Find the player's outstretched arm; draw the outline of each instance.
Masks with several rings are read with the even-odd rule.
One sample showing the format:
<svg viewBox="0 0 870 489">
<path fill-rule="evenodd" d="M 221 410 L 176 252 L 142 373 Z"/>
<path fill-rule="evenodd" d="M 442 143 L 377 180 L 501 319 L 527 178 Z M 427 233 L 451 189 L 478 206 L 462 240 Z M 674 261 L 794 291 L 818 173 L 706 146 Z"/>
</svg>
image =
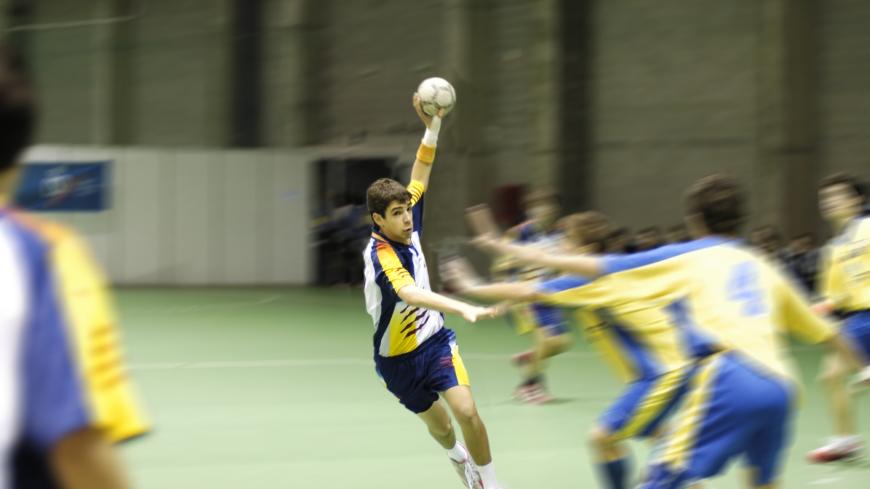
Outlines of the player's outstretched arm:
<svg viewBox="0 0 870 489">
<path fill-rule="evenodd" d="M 485 283 L 476 275 L 468 262 L 463 258 L 455 258 L 442 261 L 440 271 L 443 281 L 447 284 L 458 294 L 471 299 L 486 302 L 497 302 L 501 301 L 516 302 L 536 302 L 545 299 L 546 294 L 540 292 L 530 285 L 521 283 L 505 283 L 489 284 Z"/>
<path fill-rule="evenodd" d="M 490 254 L 500 256 L 512 256 L 515 263 L 525 265 L 534 265 L 543 266 L 590 278 L 599 277 L 603 272 L 603 260 L 599 257 L 575 255 L 552 255 L 533 247 L 501 242 L 492 235 L 488 234 L 479 236 L 472 241 L 475 246 Z"/>
<path fill-rule="evenodd" d="M 413 166 L 411 176 L 411 180 L 420 182 L 425 190 L 429 188 L 429 180 L 436 149 L 438 135 L 440 131 L 441 123 L 444 112 L 442 108 L 438 115 L 433 117 L 428 115 L 423 112 L 419 95 L 414 93 L 413 104 L 421 120 L 426 124 L 427 130 L 424 136 Z"/>
<path fill-rule="evenodd" d="M 473 323 L 480 319 L 489 319 L 497 317 L 497 310 L 494 308 L 486 308 L 474 306 L 460 301 L 455 300 L 427 290 L 422 289 L 414 285 L 409 285 L 401 288 L 398 292 L 399 297 L 407 304 L 416 307 L 421 307 L 434 310 L 448 314 L 455 314 L 463 316 L 468 321 Z"/>
</svg>

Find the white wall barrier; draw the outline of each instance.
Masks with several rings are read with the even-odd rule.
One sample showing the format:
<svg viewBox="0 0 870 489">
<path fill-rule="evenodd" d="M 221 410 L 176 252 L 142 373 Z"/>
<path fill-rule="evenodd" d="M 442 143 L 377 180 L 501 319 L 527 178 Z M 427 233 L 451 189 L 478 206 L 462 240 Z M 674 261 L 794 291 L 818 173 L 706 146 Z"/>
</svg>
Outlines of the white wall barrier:
<svg viewBox="0 0 870 489">
<path fill-rule="evenodd" d="M 314 152 L 303 151 L 237 150 L 192 150 L 110 147 L 36 146 L 28 152 L 25 159 L 28 163 L 51 162 L 111 161 L 110 209 L 95 213 L 39 213 L 43 217 L 71 224 L 87 237 L 96 255 L 116 285 L 208 285 L 305 284 L 311 281 L 313 270 L 309 223 Z"/>
</svg>

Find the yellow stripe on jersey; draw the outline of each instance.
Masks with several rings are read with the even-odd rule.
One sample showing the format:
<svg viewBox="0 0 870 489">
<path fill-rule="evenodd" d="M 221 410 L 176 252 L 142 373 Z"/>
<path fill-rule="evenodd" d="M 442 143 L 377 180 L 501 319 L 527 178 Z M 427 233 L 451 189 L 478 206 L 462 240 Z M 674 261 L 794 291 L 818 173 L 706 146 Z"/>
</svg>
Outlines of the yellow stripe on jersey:
<svg viewBox="0 0 870 489">
<path fill-rule="evenodd" d="M 124 368 L 116 317 L 108 292 L 107 282 L 82 241 L 74 232 L 60 225 L 26 219 L 30 225 L 50 243 L 52 268 L 54 272 L 60 297 L 80 370 L 83 386 L 90 406 L 91 426 L 102 429 L 113 443 L 146 433 L 150 427 L 141 410 L 141 404 Z"/>
<path fill-rule="evenodd" d="M 425 191 L 424 185 L 420 182 L 416 180 L 413 180 L 406 189 L 411 193 L 411 206 L 413 207 L 420 199 Z"/>
<path fill-rule="evenodd" d="M 618 341 L 614 332 L 608 329 L 602 324 L 600 319 L 587 309 L 578 309 L 575 314 L 578 326 L 589 344 L 602 356 L 604 361 L 615 373 L 622 382 L 627 383 L 637 380 L 639 376 L 638 370 L 618 345 Z"/>
<path fill-rule="evenodd" d="M 392 246 L 388 243 L 383 241 L 378 238 L 375 243 L 378 259 L 383 270 L 396 292 L 409 285 L 416 285 L 415 281 L 409 272 L 405 269 Z"/>
<path fill-rule="evenodd" d="M 395 356 L 410 352 L 416 349 L 418 345 L 416 337 L 416 323 L 418 308 L 414 308 L 407 314 L 394 314 L 388 327 L 388 333 L 390 336 L 390 341 L 389 356 Z"/>
<path fill-rule="evenodd" d="M 690 394 L 681 412 L 673 422 L 675 429 L 667 439 L 661 458 L 665 464 L 677 470 L 685 470 L 689 462 L 688 458 L 694 447 L 709 408 L 709 403 L 714 387 L 716 376 L 719 366 L 720 354 L 715 354 L 701 362 L 697 373 L 692 382 Z"/>
<path fill-rule="evenodd" d="M 668 408 L 686 380 L 693 370 L 691 366 L 665 373 L 656 379 L 655 384 L 643 398 L 631 415 L 629 422 L 620 430 L 614 434 L 616 440 L 627 439 L 642 433 L 649 424 L 660 416 Z"/>
</svg>

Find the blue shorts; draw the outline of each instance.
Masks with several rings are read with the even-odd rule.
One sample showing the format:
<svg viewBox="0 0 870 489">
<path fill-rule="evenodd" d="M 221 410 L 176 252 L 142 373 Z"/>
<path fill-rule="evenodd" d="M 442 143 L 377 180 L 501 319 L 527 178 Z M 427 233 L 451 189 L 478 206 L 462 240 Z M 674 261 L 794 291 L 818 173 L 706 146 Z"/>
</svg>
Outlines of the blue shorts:
<svg viewBox="0 0 870 489">
<path fill-rule="evenodd" d="M 847 337 L 852 340 L 853 344 L 858 348 L 870 359 L 870 311 L 864 310 L 851 313 L 845 318 L 842 333 Z"/>
<path fill-rule="evenodd" d="M 662 424 L 688 390 L 696 365 L 692 364 L 650 379 L 641 379 L 628 384 L 619 398 L 600 416 L 597 426 L 607 431 L 614 441 L 632 438 L 644 438 L 657 435 Z"/>
<path fill-rule="evenodd" d="M 557 307 L 547 306 L 535 303 L 514 307 L 512 307 L 508 316 L 508 320 L 516 330 L 518 334 L 525 334 L 537 330 L 541 330 L 544 335 L 548 337 L 553 337 L 568 333 L 567 323 L 564 315 L 561 309 Z"/>
<path fill-rule="evenodd" d="M 395 357 L 387 357 L 375 356 L 376 370 L 382 381 L 389 391 L 394 394 L 405 407 L 416 414 L 427 411 L 439 397 L 439 393 L 459 385 L 470 386 L 468 375 L 458 351 L 453 331 L 445 328 L 428 339 L 415 350 Z"/>
<path fill-rule="evenodd" d="M 734 352 L 725 352 L 703 360 L 692 382 L 684 403 L 677 411 L 667 432 L 657 442 L 651 455 L 647 479 L 640 485 L 642 489 L 672 489 L 688 487 L 721 473 L 731 460 L 739 456 L 745 456 L 746 465 L 756 470 L 753 485 L 758 486 L 770 484 L 778 478 L 784 448 L 789 440 L 792 411 L 792 397 L 784 384 L 761 375 L 747 365 Z"/>
</svg>

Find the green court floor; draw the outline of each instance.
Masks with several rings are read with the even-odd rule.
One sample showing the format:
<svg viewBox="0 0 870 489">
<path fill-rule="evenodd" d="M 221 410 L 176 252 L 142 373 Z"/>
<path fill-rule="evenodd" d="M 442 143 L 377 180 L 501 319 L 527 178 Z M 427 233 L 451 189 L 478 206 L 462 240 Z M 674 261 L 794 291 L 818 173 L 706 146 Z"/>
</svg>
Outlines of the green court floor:
<svg viewBox="0 0 870 489">
<path fill-rule="evenodd" d="M 117 292 L 129 362 L 156 425 L 152 434 L 125 444 L 125 455 L 141 489 L 311 488 L 395 489 L 459 489 L 459 482 L 440 447 L 428 437 L 423 424 L 382 387 L 373 369 L 371 337 L 374 326 L 365 311 L 362 292 L 300 288 L 258 289 L 130 289 Z M 502 320 L 472 325 L 452 316 L 446 323 L 456 331 L 481 415 L 489 431 L 497 471 L 505 489 L 598 488 L 584 441 L 589 425 L 622 387 L 580 341 L 551 365 L 550 384 L 559 401 L 543 406 L 520 405 L 510 399 L 517 378 L 508 356 L 527 346 L 527 338 L 517 337 Z M 808 389 L 806 404 L 799 415 L 785 481 L 788 489 L 807 486 L 852 489 L 870 488 L 870 465 L 810 467 L 801 458 L 830 432 L 819 389 L 812 383 L 821 353 L 815 349 L 796 351 Z M 742 488 L 738 469 L 711 482 L 715 489 Z M 870 399 L 864 399 L 860 423 L 870 431 Z M 642 462 L 645 446 L 633 443 L 636 462 Z"/>
</svg>

